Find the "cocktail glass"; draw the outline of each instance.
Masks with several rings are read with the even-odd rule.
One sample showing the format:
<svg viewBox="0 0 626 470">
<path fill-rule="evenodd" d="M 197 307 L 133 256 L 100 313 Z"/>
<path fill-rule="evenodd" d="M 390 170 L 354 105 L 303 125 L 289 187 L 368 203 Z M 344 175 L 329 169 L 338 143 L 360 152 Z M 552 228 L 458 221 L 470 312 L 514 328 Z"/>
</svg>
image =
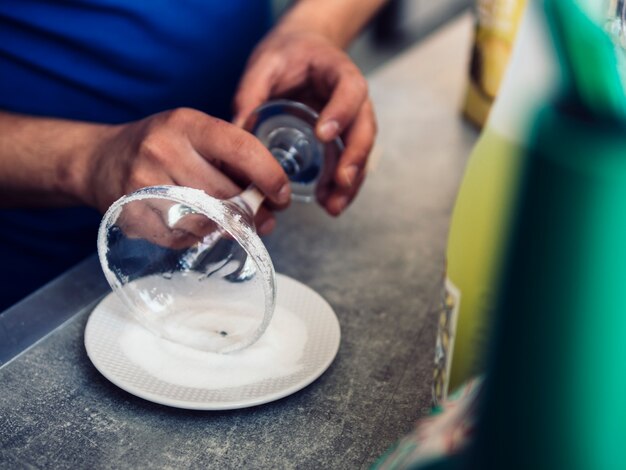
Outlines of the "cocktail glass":
<svg viewBox="0 0 626 470">
<path fill-rule="evenodd" d="M 170 341 L 200 350 L 223 353 L 240 350 L 252 344 L 260 338 L 269 324 L 275 307 L 276 291 L 275 274 L 271 259 L 254 226 L 254 216 L 263 201 L 263 194 L 252 186 L 230 200 L 218 200 L 197 189 L 173 186 L 154 186 L 141 189 L 121 198 L 110 207 L 101 221 L 98 238 L 98 250 L 101 264 L 107 280 L 130 314 L 141 324 L 155 334 Z M 290 179 L 293 200 L 310 201 L 314 199 L 316 190 L 332 178 L 332 172 L 344 146 L 339 138 L 329 143 L 322 143 L 315 136 L 316 112 L 304 104 L 286 100 L 277 100 L 262 105 L 251 115 L 245 127 L 261 140 L 279 162 Z"/>
</svg>

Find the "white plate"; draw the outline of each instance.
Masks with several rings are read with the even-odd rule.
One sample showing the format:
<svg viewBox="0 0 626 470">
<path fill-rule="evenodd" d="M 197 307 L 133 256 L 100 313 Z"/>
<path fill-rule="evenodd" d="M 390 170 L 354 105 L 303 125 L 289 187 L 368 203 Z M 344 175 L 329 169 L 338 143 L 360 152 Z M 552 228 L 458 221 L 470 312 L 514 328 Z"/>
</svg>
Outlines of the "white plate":
<svg viewBox="0 0 626 470">
<path fill-rule="evenodd" d="M 277 307 L 275 316 L 285 309 L 302 322 L 306 331 L 306 343 L 303 350 L 301 345 L 291 345 L 287 339 L 283 346 L 296 349 L 292 353 L 302 355 L 293 372 L 286 375 L 265 378 L 252 383 L 231 387 L 192 386 L 164 380 L 131 359 L 122 343 L 125 333 L 140 327 L 125 310 L 117 296 L 111 293 L 98 304 L 88 319 L 85 331 L 85 346 L 90 359 L 98 370 L 111 382 L 132 394 L 150 401 L 179 408 L 205 410 L 221 410 L 242 408 L 262 404 L 282 398 L 304 388 L 315 380 L 329 367 L 337 353 L 340 341 L 340 329 L 338 320 L 330 305 L 318 294 L 307 286 L 284 275 L 277 275 Z M 165 361 L 170 368 L 177 361 Z M 156 338 L 152 340 L 162 342 L 167 346 L 167 341 Z"/>
</svg>

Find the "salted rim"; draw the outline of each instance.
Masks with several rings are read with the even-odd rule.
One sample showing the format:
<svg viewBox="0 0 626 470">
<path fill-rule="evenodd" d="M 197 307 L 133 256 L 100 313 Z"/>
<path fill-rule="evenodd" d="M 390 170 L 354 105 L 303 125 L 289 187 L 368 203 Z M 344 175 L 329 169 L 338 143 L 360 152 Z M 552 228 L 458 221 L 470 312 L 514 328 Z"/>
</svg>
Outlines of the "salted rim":
<svg viewBox="0 0 626 470">
<path fill-rule="evenodd" d="M 107 258 L 108 248 L 107 237 L 109 229 L 115 224 L 122 210 L 123 206 L 131 202 L 147 199 L 162 199 L 185 205 L 215 222 L 225 229 L 241 246 L 252 259 L 264 279 L 263 286 L 265 297 L 265 310 L 263 319 L 258 328 L 245 339 L 215 352 L 224 353 L 233 352 L 244 348 L 256 342 L 262 335 L 271 321 L 276 300 L 276 283 L 274 267 L 268 252 L 258 235 L 248 224 L 241 223 L 240 215 L 232 211 L 224 202 L 209 195 L 202 190 L 186 187 L 166 185 L 144 187 L 120 198 L 111 205 L 102 218 L 98 232 L 97 249 L 101 267 L 109 285 L 122 301 L 129 311 L 138 321 L 160 337 L 170 340 L 155 324 L 134 308 L 133 304 L 126 296 L 118 278 L 110 268 Z"/>
</svg>

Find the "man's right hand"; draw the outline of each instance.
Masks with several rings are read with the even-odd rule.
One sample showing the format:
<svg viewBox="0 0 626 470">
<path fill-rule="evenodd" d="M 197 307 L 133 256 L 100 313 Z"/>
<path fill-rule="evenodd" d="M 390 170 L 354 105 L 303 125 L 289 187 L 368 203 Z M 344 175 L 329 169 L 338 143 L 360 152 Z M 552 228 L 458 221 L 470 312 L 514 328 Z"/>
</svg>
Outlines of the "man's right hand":
<svg viewBox="0 0 626 470">
<path fill-rule="evenodd" d="M 290 188 L 287 176 L 268 150 L 252 135 L 234 125 L 192 109 L 181 108 L 149 116 L 142 120 L 119 125 L 108 125 L 0 112 L 0 207 L 55 207 L 82 204 L 92 206 L 103 212 L 118 198 L 145 186 L 162 185 L 180 185 L 200 189 L 217 198 L 228 198 L 241 192 L 243 187 L 251 183 L 263 192 L 271 210 L 284 208 L 290 202 Z M 261 207 L 255 220 L 258 232 L 265 235 L 274 227 L 274 217 L 269 209 Z"/>
<path fill-rule="evenodd" d="M 235 175 L 246 184 L 252 182 L 275 207 L 285 207 L 290 201 L 290 188 L 288 179 L 278 163 L 260 141 L 247 132 L 229 123 L 192 109 L 180 108 L 157 114 L 136 122 L 112 127 L 106 138 L 102 139 L 90 157 L 84 181 L 85 185 L 81 191 L 84 202 L 104 211 L 119 197 L 142 187 L 156 185 L 179 185 L 200 189 L 217 198 L 226 199 L 241 192 L 242 188 L 235 183 L 230 176 Z M 273 227 L 273 218 L 267 209 L 262 209 L 256 221 L 261 233 Z"/>
</svg>

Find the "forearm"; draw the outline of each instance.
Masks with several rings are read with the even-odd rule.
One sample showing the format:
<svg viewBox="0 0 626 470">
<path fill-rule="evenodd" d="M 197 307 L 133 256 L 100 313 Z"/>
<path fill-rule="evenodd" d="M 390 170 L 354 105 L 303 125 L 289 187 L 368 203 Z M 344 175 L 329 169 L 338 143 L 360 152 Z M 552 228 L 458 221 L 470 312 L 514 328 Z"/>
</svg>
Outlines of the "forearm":
<svg viewBox="0 0 626 470">
<path fill-rule="evenodd" d="M 84 192 L 84 176 L 88 169 L 89 156 L 92 152 L 95 144 L 107 130 L 108 126 L 49 118 L 43 118 L 0 112 L 0 206 L 9 207 L 30 207 L 78 205 L 85 202 L 81 196 Z"/>
<path fill-rule="evenodd" d="M 322 34 L 332 41 L 337 47 L 345 48 L 371 18 L 374 14 L 387 0 L 300 0 L 284 14 L 277 28 L 284 31 L 298 30 L 310 31 Z"/>
</svg>

